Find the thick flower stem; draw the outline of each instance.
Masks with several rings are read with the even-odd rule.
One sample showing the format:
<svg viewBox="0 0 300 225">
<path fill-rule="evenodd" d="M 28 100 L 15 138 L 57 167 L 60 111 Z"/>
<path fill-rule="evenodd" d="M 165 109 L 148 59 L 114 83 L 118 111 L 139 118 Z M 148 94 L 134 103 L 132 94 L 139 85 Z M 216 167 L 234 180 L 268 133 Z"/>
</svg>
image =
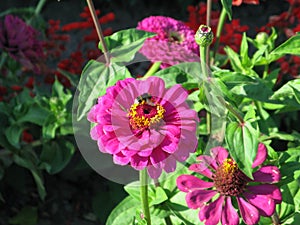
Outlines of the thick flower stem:
<svg viewBox="0 0 300 225">
<path fill-rule="evenodd" d="M 157 71 L 159 70 L 161 63 L 162 62 L 156 62 L 152 64 L 150 68 L 143 77 L 143 79 L 145 79 L 151 76 Z"/>
<path fill-rule="evenodd" d="M 148 197 L 148 178 L 147 169 L 145 169 L 140 171 L 140 185 L 141 185 L 140 189 L 141 197 L 143 212 L 146 222 L 147 220 L 147 225 L 151 225 L 151 220 L 149 208 Z"/>
<path fill-rule="evenodd" d="M 103 48 L 103 53 L 105 58 L 106 64 L 107 65 L 109 65 L 110 61 L 110 60 L 106 43 L 105 42 L 103 33 L 97 17 L 96 11 L 94 7 L 93 1 L 91 0 L 86 0 L 92 17 L 95 27 L 98 37 Z"/>
<path fill-rule="evenodd" d="M 208 73 L 206 61 L 207 57 L 206 58 L 207 50 L 208 47 L 200 46 L 200 60 L 202 72 L 205 78 L 207 79 L 209 77 L 209 73 Z M 207 111 L 206 113 L 206 117 L 207 131 L 209 135 L 211 132 L 211 116 L 210 112 Z"/>
<path fill-rule="evenodd" d="M 213 64 L 216 56 L 216 54 L 218 50 L 219 45 L 222 31 L 224 26 L 224 24 L 226 20 L 227 16 L 225 8 L 223 6 L 221 13 L 221 15 L 220 15 L 217 29 L 216 34 L 216 41 L 214 45 L 213 54 L 211 61 L 211 64 Z"/>
</svg>

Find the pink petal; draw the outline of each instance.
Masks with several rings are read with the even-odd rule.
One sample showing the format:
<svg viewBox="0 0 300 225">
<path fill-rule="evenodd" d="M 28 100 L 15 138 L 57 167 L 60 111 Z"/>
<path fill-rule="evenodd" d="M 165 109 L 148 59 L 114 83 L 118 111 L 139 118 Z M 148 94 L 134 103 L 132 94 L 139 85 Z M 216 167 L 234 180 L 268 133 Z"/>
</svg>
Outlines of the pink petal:
<svg viewBox="0 0 300 225">
<path fill-rule="evenodd" d="M 165 101 L 169 102 L 175 107 L 179 105 L 185 101 L 188 95 L 187 91 L 184 89 L 183 89 L 181 85 L 178 84 L 171 87 L 171 88 L 167 90 L 163 97 Z"/>
<path fill-rule="evenodd" d="M 184 192 L 189 192 L 195 190 L 202 190 L 208 188 L 213 187 L 213 182 L 207 182 L 200 179 L 192 175 L 180 175 L 177 179 L 176 181 L 178 189 Z"/>
<path fill-rule="evenodd" d="M 228 157 L 228 151 L 224 148 L 219 146 L 211 149 L 211 153 L 212 157 L 216 159 L 217 162 L 220 166 Z"/>
<path fill-rule="evenodd" d="M 137 155 L 133 155 L 131 158 L 131 165 L 134 169 L 139 170 L 141 170 L 145 168 L 148 164 L 148 158 L 146 157 L 141 157 L 136 154 Z"/>
<path fill-rule="evenodd" d="M 128 157 L 124 156 L 121 152 L 117 154 L 114 154 L 113 157 L 113 161 L 115 164 L 122 165 L 127 165 L 130 161 L 130 157 Z"/>
<path fill-rule="evenodd" d="M 275 183 L 280 181 L 281 175 L 280 177 L 280 172 L 278 168 L 279 167 L 268 165 L 270 166 L 264 166 L 259 169 L 259 170 L 254 173 L 253 174 L 254 181 L 258 182 L 271 183 Z"/>
<path fill-rule="evenodd" d="M 152 165 L 156 168 L 163 168 L 163 167 L 165 163 L 165 159 L 166 159 L 168 155 L 166 153 L 159 149 L 154 149 L 151 155 L 150 156 L 150 161 Z"/>
<path fill-rule="evenodd" d="M 266 160 L 267 156 L 267 150 L 264 144 L 260 143 L 259 142 L 257 154 L 255 159 L 252 165 L 252 168 L 254 168 L 260 165 Z"/>
<path fill-rule="evenodd" d="M 201 156 L 197 157 L 197 160 L 204 164 L 203 166 L 210 167 L 215 170 L 219 167 L 218 166 L 215 159 L 210 156 L 206 155 L 199 155 Z"/>
<path fill-rule="evenodd" d="M 254 194 L 261 195 L 266 195 L 273 199 L 276 204 L 280 204 L 282 200 L 282 195 L 279 188 L 275 185 L 271 184 L 260 184 L 262 185 L 253 186 L 249 186 L 247 187 L 247 191 L 249 191 Z"/>
<path fill-rule="evenodd" d="M 200 209 L 199 216 L 200 221 L 202 221 L 206 224 L 204 225 L 217 225 L 219 222 L 221 218 L 222 209 L 222 205 L 224 201 L 225 196 L 220 196 L 218 199 L 213 202 L 212 202 Z"/>
<path fill-rule="evenodd" d="M 192 164 L 189 168 L 189 170 L 199 173 L 207 177 L 212 179 L 213 172 L 207 167 L 206 163 L 202 162 L 196 164 Z"/>
<path fill-rule="evenodd" d="M 266 195 L 258 195 L 250 193 L 245 192 L 244 195 L 245 198 L 260 211 L 260 215 L 267 217 L 267 216 L 271 216 L 274 212 L 275 208 L 275 204 L 273 199 Z"/>
<path fill-rule="evenodd" d="M 161 168 L 156 168 L 153 166 L 148 166 L 147 169 L 149 175 L 152 179 L 156 179 L 159 178 L 160 174 L 161 176 L 162 170 Z"/>
<path fill-rule="evenodd" d="M 156 97 L 160 97 L 164 95 L 165 91 L 166 91 L 165 86 L 164 80 L 158 77 L 152 76 L 154 77 L 151 77 L 147 78 L 146 82 L 142 82 L 140 83 L 144 83 L 149 86 L 144 88 L 146 89 L 139 89 L 142 90 L 147 90 L 152 96 Z M 141 85 L 140 88 L 142 88 Z"/>
<path fill-rule="evenodd" d="M 195 209 L 200 208 L 214 197 L 217 193 L 216 191 L 212 190 L 195 190 L 191 192 L 189 192 L 186 196 L 186 201 L 189 208 Z"/>
<path fill-rule="evenodd" d="M 164 169 L 167 173 L 174 172 L 176 168 L 176 159 L 171 155 L 170 155 L 166 158 L 165 162 Z"/>
<path fill-rule="evenodd" d="M 225 202 L 225 204 L 222 212 L 222 216 L 221 218 L 222 224 L 229 225 L 238 225 L 239 223 L 239 217 L 237 212 L 233 206 L 230 197 L 226 197 Z"/>
<path fill-rule="evenodd" d="M 243 198 L 239 197 L 237 197 L 237 200 L 240 211 L 244 222 L 248 225 L 252 225 L 256 224 L 259 220 L 259 214 L 258 209 L 249 203 L 244 200 Z"/>
</svg>

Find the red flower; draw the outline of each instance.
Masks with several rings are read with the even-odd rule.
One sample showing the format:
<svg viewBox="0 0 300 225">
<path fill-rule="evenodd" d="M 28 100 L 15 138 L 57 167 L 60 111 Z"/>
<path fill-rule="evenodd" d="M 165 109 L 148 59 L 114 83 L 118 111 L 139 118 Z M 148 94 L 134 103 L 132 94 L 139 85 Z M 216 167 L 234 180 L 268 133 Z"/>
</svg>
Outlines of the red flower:
<svg viewBox="0 0 300 225">
<path fill-rule="evenodd" d="M 17 85 L 12 85 L 11 88 L 12 90 L 18 92 L 23 90 L 23 88 L 21 86 Z"/>
<path fill-rule="evenodd" d="M 22 133 L 22 138 L 21 139 L 23 142 L 30 143 L 33 141 L 33 137 L 31 133 L 30 135 L 29 131 L 28 133 L 27 130 L 24 130 Z"/>
</svg>

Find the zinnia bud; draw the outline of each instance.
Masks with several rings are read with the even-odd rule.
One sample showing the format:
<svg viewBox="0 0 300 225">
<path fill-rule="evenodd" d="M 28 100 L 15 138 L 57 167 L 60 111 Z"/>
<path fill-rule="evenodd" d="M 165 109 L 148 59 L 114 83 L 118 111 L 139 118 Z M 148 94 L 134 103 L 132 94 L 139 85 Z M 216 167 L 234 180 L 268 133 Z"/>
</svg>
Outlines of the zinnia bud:
<svg viewBox="0 0 300 225">
<path fill-rule="evenodd" d="M 200 25 L 200 26 L 195 35 L 195 40 L 198 45 L 202 47 L 204 47 L 208 46 L 212 43 L 213 39 L 213 33 L 210 27 L 209 27 L 205 25 Z"/>
<path fill-rule="evenodd" d="M 266 44 L 267 40 L 269 36 L 267 33 L 263 32 L 259 32 L 256 36 L 256 37 L 255 39 L 258 44 Z"/>
</svg>

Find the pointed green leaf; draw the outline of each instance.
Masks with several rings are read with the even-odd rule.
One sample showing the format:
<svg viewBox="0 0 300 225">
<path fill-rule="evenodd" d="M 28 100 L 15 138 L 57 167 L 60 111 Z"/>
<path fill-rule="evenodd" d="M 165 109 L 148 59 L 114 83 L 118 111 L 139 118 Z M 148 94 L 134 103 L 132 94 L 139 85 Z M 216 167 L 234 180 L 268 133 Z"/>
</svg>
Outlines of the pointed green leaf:
<svg viewBox="0 0 300 225">
<path fill-rule="evenodd" d="M 269 62 L 275 61 L 276 60 L 287 54 L 298 55 L 300 55 L 300 33 L 297 33 L 297 34 L 293 36 L 279 46 L 270 53 L 269 58 Z"/>
<path fill-rule="evenodd" d="M 252 178 L 252 164 L 256 156 L 258 145 L 258 134 L 257 130 L 253 128 L 251 124 L 247 121 L 243 123 L 245 124 L 241 124 L 237 122 L 233 122 L 229 124 L 226 130 L 226 141 L 229 147 L 229 152 L 233 159 L 237 162 L 238 166 L 248 177 Z"/>
<path fill-rule="evenodd" d="M 120 202 L 113 210 L 109 216 L 106 222 L 106 225 L 127 225 L 132 224 L 134 217 L 136 213 L 137 204 L 139 204 L 135 199 L 130 196 L 128 196 Z"/>
<path fill-rule="evenodd" d="M 105 94 L 107 87 L 114 85 L 117 81 L 130 77 L 130 74 L 126 67 L 122 66 L 118 66 L 117 64 L 111 64 L 108 66 L 102 63 L 98 62 L 92 59 L 86 66 L 83 71 L 81 77 L 78 87 L 79 92 L 78 101 L 77 119 L 81 120 L 91 108 L 97 98 Z"/>
<path fill-rule="evenodd" d="M 229 19 L 230 21 L 232 18 L 232 0 L 221 0 L 222 5 L 224 9 L 225 9 Z"/>
<path fill-rule="evenodd" d="M 105 37 L 105 41 L 112 62 L 128 62 L 132 60 L 137 52 L 142 46 L 145 40 L 156 35 L 155 33 L 145 32 L 147 31 L 138 30 L 134 28 L 130 28 L 132 29 L 123 30 L 116 32 L 113 34 L 109 36 Z M 103 47 L 100 42 L 98 48 L 103 51 Z"/>
</svg>

